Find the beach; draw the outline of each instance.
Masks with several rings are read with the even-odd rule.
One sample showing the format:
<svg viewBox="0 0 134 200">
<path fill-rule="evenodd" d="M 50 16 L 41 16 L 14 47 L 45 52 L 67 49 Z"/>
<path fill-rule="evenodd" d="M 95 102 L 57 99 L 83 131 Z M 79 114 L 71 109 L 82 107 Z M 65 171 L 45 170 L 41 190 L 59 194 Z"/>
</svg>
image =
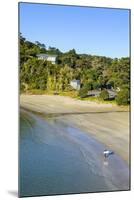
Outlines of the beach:
<svg viewBox="0 0 134 200">
<path fill-rule="evenodd" d="M 128 108 L 120 107 L 115 105 L 109 104 L 104 104 L 93 102 L 74 99 L 67 97 L 55 95 L 25 95 L 21 94 L 20 97 L 20 106 L 24 109 L 37 113 L 47 118 L 47 121 L 53 117 L 61 123 L 77 128 L 86 133 L 98 141 L 103 144 L 108 148 L 114 151 L 118 155 L 127 163 L 129 164 L 129 113 Z"/>
</svg>

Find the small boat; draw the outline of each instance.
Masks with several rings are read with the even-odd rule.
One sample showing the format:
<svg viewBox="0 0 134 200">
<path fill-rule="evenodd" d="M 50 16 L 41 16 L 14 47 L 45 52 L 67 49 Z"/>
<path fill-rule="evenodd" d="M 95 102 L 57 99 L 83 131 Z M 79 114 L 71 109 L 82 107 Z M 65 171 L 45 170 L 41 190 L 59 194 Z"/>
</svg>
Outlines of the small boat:
<svg viewBox="0 0 134 200">
<path fill-rule="evenodd" d="M 114 152 L 110 150 L 105 149 L 103 152 L 103 154 L 105 158 L 109 156 L 110 155 L 114 154 Z"/>
</svg>

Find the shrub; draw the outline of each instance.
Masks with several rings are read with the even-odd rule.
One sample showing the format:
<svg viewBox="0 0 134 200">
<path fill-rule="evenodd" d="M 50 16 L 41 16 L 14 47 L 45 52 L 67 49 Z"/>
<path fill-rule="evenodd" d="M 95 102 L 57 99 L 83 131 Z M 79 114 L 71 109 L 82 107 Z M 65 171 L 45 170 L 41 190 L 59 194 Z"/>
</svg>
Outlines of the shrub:
<svg viewBox="0 0 134 200">
<path fill-rule="evenodd" d="M 118 93 L 116 99 L 117 104 L 120 105 L 125 105 L 129 104 L 129 90 L 127 89 L 123 89 L 119 92 Z"/>
<path fill-rule="evenodd" d="M 79 96 L 82 98 L 87 97 L 88 91 L 89 91 L 88 88 L 84 87 L 80 89 L 79 92 Z"/>
<path fill-rule="evenodd" d="M 20 84 L 20 93 L 23 93 L 25 90 L 25 86 L 22 84 Z"/>
<path fill-rule="evenodd" d="M 88 91 L 92 89 L 92 84 L 90 83 L 86 83 L 79 91 L 79 96 L 82 98 L 87 97 L 88 93 Z"/>
<path fill-rule="evenodd" d="M 108 100 L 109 98 L 109 94 L 107 90 L 102 90 L 102 92 L 100 94 L 100 98 L 104 100 Z"/>
<path fill-rule="evenodd" d="M 93 85 L 93 89 L 95 89 L 95 90 L 99 88 L 100 86 L 100 84 L 96 82 L 94 82 Z"/>
</svg>

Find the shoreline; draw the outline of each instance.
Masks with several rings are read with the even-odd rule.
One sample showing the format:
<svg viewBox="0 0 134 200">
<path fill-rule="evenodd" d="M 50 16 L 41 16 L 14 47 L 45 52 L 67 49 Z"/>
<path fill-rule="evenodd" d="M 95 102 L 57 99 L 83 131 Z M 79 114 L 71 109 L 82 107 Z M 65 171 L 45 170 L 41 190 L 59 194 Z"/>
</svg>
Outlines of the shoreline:
<svg viewBox="0 0 134 200">
<path fill-rule="evenodd" d="M 45 116 L 48 118 L 55 117 L 60 121 L 68 125 L 72 124 L 71 125 L 87 133 L 93 137 L 100 142 L 106 145 L 106 146 L 114 151 L 129 164 L 129 113 L 126 109 L 125 111 L 124 108 L 109 104 L 98 104 L 95 102 L 84 101 L 73 99 L 69 97 L 58 96 L 50 95 L 20 95 L 20 106 L 26 109 L 37 113 Z"/>
<path fill-rule="evenodd" d="M 39 180 L 37 176 L 37 180 L 41 181 L 45 184 L 46 180 L 46 176 L 52 171 L 48 170 L 51 169 L 54 173 L 50 180 L 50 185 L 55 181 L 54 177 L 58 175 L 58 177 L 64 177 L 64 181 L 65 185 L 64 188 L 68 188 L 67 192 L 71 191 L 88 191 L 89 193 L 91 187 L 91 193 L 97 187 L 99 191 L 108 190 L 106 191 L 119 190 L 129 190 L 129 168 L 121 157 L 116 154 L 106 159 L 105 160 L 102 153 L 105 147 L 105 146 L 89 135 L 79 129 L 69 125 L 65 124 L 58 118 L 55 119 L 55 117 L 50 119 L 44 120 L 44 117 L 32 112 L 21 109 L 21 113 L 22 127 L 21 131 L 22 141 L 23 143 L 23 132 L 25 136 L 24 142 L 28 136 L 28 141 L 32 141 L 32 146 L 30 142 L 26 143 L 27 146 L 23 146 L 21 150 L 25 152 L 25 147 L 27 150 L 27 154 L 22 154 L 25 156 L 22 158 L 27 160 L 26 157 L 31 160 L 29 166 L 32 166 L 33 160 L 38 160 L 38 163 L 42 163 L 41 167 L 40 164 L 36 166 L 36 171 L 38 167 L 42 172 Z M 75 190 L 74 184 L 77 176 L 81 187 Z M 31 150 L 34 157 L 29 158 Z M 25 180 L 24 188 L 28 181 L 29 180 Z M 36 180 L 35 172 L 34 174 L 34 180 Z M 49 182 L 47 182 L 47 186 L 49 187 Z M 29 162 L 25 162 L 26 166 Z M 60 193 L 62 190 L 60 185 L 60 187 Z M 58 187 L 54 192 L 58 191 Z M 72 180 L 73 177 L 74 183 Z M 46 173 L 44 173 L 44 169 Z"/>
</svg>

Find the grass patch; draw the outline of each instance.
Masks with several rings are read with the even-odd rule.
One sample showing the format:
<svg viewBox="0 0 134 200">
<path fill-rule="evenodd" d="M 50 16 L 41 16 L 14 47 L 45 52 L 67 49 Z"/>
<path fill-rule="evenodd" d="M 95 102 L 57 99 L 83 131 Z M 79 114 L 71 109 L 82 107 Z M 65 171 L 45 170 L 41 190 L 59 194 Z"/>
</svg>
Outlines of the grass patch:
<svg viewBox="0 0 134 200">
<path fill-rule="evenodd" d="M 67 96 L 74 98 L 76 98 L 78 96 L 78 92 L 76 91 L 57 91 L 59 92 L 53 91 L 44 90 L 36 89 L 30 89 L 32 90 L 28 90 L 24 92 L 21 92 L 21 94 L 25 94 L 38 95 L 44 95 L 44 94 L 48 95 L 46 94 L 50 95 L 54 95 Z"/>
<path fill-rule="evenodd" d="M 76 91 L 63 91 L 58 93 L 60 94 L 58 95 L 63 96 L 68 96 L 73 98 L 77 98 L 78 96 L 78 92 Z"/>
<path fill-rule="evenodd" d="M 53 92 L 51 91 L 49 91 L 37 89 L 30 89 L 32 90 L 27 90 L 24 94 L 37 95 L 51 94 L 52 96 Z"/>
</svg>

